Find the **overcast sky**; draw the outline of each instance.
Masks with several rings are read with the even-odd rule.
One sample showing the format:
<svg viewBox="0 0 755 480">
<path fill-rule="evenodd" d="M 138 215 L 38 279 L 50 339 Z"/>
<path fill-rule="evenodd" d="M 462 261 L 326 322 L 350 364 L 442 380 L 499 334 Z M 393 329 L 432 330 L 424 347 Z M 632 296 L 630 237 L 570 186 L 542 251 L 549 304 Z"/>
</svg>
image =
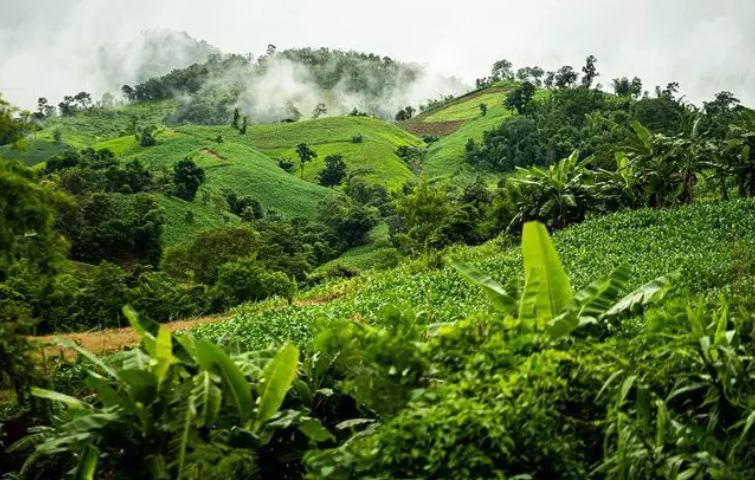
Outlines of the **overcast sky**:
<svg viewBox="0 0 755 480">
<path fill-rule="evenodd" d="M 690 98 L 698 102 L 721 90 L 729 90 L 750 104 L 755 103 L 755 0 L 472 0 L 458 1 L 436 0 L 129 0 L 0 0 L 0 93 L 17 104 L 31 108 L 40 94 L 57 101 L 65 93 L 97 88 L 91 57 L 102 43 L 126 43 L 145 29 L 166 28 L 185 31 L 230 53 L 262 53 L 269 42 L 280 47 L 323 46 L 372 52 L 426 65 L 430 68 L 471 82 L 487 73 L 491 62 L 508 57 L 516 67 L 536 64 L 552 70 L 565 63 L 581 66 L 587 54 L 597 55 L 601 82 L 607 86 L 616 75 L 640 76 L 649 90 L 655 85 L 677 80 Z"/>
</svg>

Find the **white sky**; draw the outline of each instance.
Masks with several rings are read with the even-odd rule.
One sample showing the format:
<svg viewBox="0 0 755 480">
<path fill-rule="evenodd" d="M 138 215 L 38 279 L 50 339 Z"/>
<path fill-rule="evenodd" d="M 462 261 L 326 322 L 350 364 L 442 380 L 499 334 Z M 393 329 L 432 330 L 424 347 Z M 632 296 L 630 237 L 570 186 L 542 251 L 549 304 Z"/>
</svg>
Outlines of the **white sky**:
<svg viewBox="0 0 755 480">
<path fill-rule="evenodd" d="M 0 94 L 23 107 L 33 107 L 38 96 L 44 95 L 58 101 L 63 94 L 97 88 L 91 55 L 104 43 L 125 43 L 146 29 L 165 28 L 184 31 L 197 38 L 204 39 L 228 53 L 262 53 L 269 42 L 279 47 L 323 46 L 372 52 L 426 65 L 434 70 L 472 82 L 485 74 L 494 60 L 507 57 L 516 67 L 537 64 L 548 70 L 568 63 L 580 68 L 587 54 L 596 54 L 603 85 L 618 75 L 640 76 L 649 91 L 656 85 L 678 80 L 691 99 L 698 102 L 721 90 L 730 90 L 750 105 L 755 102 L 755 0 L 471 0 L 461 1 L 431 0 L 131 0 L 0 0 Z"/>
</svg>

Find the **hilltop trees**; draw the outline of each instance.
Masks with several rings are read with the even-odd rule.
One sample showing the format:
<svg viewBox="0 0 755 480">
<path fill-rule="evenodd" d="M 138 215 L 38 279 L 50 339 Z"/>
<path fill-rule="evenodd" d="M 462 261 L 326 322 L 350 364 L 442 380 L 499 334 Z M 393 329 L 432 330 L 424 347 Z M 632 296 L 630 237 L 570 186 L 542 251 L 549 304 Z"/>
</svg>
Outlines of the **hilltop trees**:
<svg viewBox="0 0 755 480">
<path fill-rule="evenodd" d="M 517 70 L 516 76 L 517 80 L 524 82 L 529 82 L 533 83 L 539 87 L 543 85 L 543 80 L 542 80 L 545 75 L 545 71 L 540 67 L 536 66 L 534 67 L 524 67 Z"/>
<path fill-rule="evenodd" d="M 555 73 L 554 78 L 554 85 L 558 88 L 569 88 L 573 87 L 577 84 L 578 78 L 578 74 L 574 70 L 572 66 L 567 65 L 562 67 Z"/>
<path fill-rule="evenodd" d="M 310 162 L 314 160 L 318 156 L 316 152 L 309 148 L 306 143 L 302 143 L 297 146 L 296 153 L 299 158 L 300 162 L 300 166 L 301 176 L 303 179 L 305 164 Z"/>
<path fill-rule="evenodd" d="M 319 184 L 328 187 L 333 187 L 341 184 L 346 176 L 346 165 L 341 155 L 333 155 L 325 157 L 326 168 L 319 174 Z"/>
<path fill-rule="evenodd" d="M 595 56 L 591 55 L 587 57 L 585 66 L 582 68 L 583 76 L 581 81 L 581 85 L 585 88 L 592 88 L 594 81 L 599 75 L 596 67 L 597 59 Z"/>
<path fill-rule="evenodd" d="M 414 115 L 415 111 L 414 107 L 410 106 L 406 106 L 405 108 L 401 110 L 396 114 L 395 119 L 397 121 L 405 121 L 411 119 Z"/>
<path fill-rule="evenodd" d="M 194 161 L 187 157 L 180 161 L 174 166 L 173 181 L 175 186 L 174 193 L 177 197 L 181 198 L 186 201 L 191 202 L 194 198 L 199 188 L 204 181 L 205 177 L 204 170 L 196 165 Z"/>
<path fill-rule="evenodd" d="M 514 77 L 514 73 L 512 69 L 513 65 L 511 62 L 505 59 L 502 59 L 495 62 L 494 63 L 491 70 L 491 78 L 493 81 L 508 80 L 513 80 Z"/>
<path fill-rule="evenodd" d="M 643 92 L 643 87 L 642 82 L 638 77 L 634 77 L 631 81 L 626 77 L 617 78 L 612 81 L 612 85 L 615 95 L 622 97 L 627 97 L 635 99 L 639 99 Z"/>
<path fill-rule="evenodd" d="M 521 86 L 517 88 L 509 94 L 506 100 L 506 106 L 510 109 L 515 109 L 520 114 L 524 114 L 536 91 L 535 86 L 531 83 L 526 81 Z"/>
<path fill-rule="evenodd" d="M 34 127 L 24 116 L 16 118 L 15 117 L 19 110 L 3 99 L 0 94 L 0 146 L 8 144 L 14 144 L 21 140 L 27 133 L 33 131 Z"/>
</svg>

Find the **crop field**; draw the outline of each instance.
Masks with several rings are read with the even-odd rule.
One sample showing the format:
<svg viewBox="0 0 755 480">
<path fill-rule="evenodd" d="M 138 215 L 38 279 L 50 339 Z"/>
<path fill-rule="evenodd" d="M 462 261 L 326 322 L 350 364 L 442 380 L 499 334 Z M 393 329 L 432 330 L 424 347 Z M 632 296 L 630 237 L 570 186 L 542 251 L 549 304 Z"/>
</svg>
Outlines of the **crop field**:
<svg viewBox="0 0 755 480">
<path fill-rule="evenodd" d="M 750 291 L 752 287 L 752 274 L 755 270 L 755 238 L 750 233 L 755 227 L 755 200 L 738 200 L 730 202 L 706 202 L 676 210 L 639 210 L 615 214 L 582 224 L 557 233 L 554 240 L 567 272 L 576 288 L 581 288 L 622 264 L 628 264 L 634 271 L 629 288 L 634 288 L 661 275 L 678 271 L 681 276 L 675 288 L 715 298 L 723 290 L 738 289 L 734 294 Z M 198 336 L 222 342 L 237 342 L 242 348 L 257 348 L 272 342 L 295 341 L 306 345 L 316 324 L 339 318 L 352 318 L 380 325 L 380 311 L 389 304 L 428 312 L 433 324 L 454 321 L 489 308 L 488 302 L 479 290 L 470 286 L 450 267 L 417 273 L 413 264 L 407 263 L 393 270 L 373 273 L 359 281 L 349 294 L 326 305 L 288 307 L 280 310 L 240 314 L 228 322 L 200 326 L 193 330 Z M 521 256 L 519 247 L 509 240 L 498 239 L 476 248 L 464 247 L 453 250 L 446 255 L 465 260 L 504 284 L 513 279 L 521 279 Z"/>
<path fill-rule="evenodd" d="M 179 127 L 177 131 L 213 142 L 220 134 L 226 144 L 237 143 L 258 149 L 273 159 L 285 156 L 298 164 L 298 159 L 294 151 L 299 143 L 305 143 L 318 154 L 318 158 L 305 166 L 304 180 L 316 183 L 319 172 L 325 167 L 325 157 L 332 155 L 342 155 L 349 169 L 367 169 L 371 172 L 367 176 L 370 180 L 384 185 L 389 188 L 397 188 L 414 176 L 410 169 L 395 153 L 396 149 L 403 145 L 415 145 L 420 142 L 409 133 L 395 126 L 376 119 L 363 117 L 343 117 L 301 121 L 290 124 L 262 125 L 250 126 L 246 135 L 241 135 L 226 126 L 189 126 Z M 362 143 L 352 143 L 352 137 L 362 135 Z"/>
<path fill-rule="evenodd" d="M 507 92 L 503 91 L 488 93 L 484 93 L 478 96 L 474 96 L 462 102 L 453 104 L 432 113 L 423 117 L 424 121 L 429 123 L 459 120 L 467 121 L 480 117 L 480 105 L 485 104 L 489 107 L 502 104 L 507 96 Z"/>
</svg>

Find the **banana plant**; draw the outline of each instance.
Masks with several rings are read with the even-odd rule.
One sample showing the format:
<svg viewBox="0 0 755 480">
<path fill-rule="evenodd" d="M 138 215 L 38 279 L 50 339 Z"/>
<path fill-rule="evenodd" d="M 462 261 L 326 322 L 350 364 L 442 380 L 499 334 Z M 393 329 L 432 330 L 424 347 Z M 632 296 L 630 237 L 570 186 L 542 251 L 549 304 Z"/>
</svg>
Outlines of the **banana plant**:
<svg viewBox="0 0 755 480">
<path fill-rule="evenodd" d="M 146 479 L 184 479 L 190 462 L 189 454 L 195 446 L 218 437 L 211 435 L 221 428 L 233 433 L 237 446 L 240 442 L 252 450 L 265 445 L 277 428 L 297 427 L 314 442 L 331 438 L 330 433 L 304 409 L 297 411 L 281 411 L 281 406 L 297 375 L 300 351 L 290 343 L 276 352 L 260 351 L 231 356 L 213 343 L 186 335 L 175 336 L 164 327 L 142 319 L 129 307 L 123 310 L 141 340 L 140 348 L 117 354 L 106 361 L 72 343 L 58 342 L 79 352 L 94 367 L 88 373 L 88 385 L 96 390 L 95 400 L 87 401 L 44 389 L 33 389 L 33 395 L 53 401 L 57 412 L 53 426 L 42 429 L 13 446 L 16 450 L 36 446 L 22 474 L 42 455 L 70 453 L 78 458 L 73 478 L 91 480 L 98 471 L 98 459 L 106 458 L 102 471 L 121 469 L 134 470 Z"/>
<path fill-rule="evenodd" d="M 586 325 L 598 323 L 609 317 L 613 317 L 629 311 L 636 307 L 661 300 L 669 290 L 675 274 L 660 277 L 642 286 L 633 292 L 620 299 L 620 293 L 624 291 L 631 274 L 631 269 L 625 265 L 619 266 L 605 277 L 597 280 L 578 292 L 574 292 L 546 227 L 538 222 L 528 222 L 523 226 L 522 243 L 525 282 L 521 295 L 517 298 L 494 280 L 461 261 L 455 260 L 451 263 L 463 277 L 472 284 L 481 287 L 497 310 L 515 317 L 526 327 L 532 330 L 544 329 L 553 340 L 557 340 Z"/>
</svg>

